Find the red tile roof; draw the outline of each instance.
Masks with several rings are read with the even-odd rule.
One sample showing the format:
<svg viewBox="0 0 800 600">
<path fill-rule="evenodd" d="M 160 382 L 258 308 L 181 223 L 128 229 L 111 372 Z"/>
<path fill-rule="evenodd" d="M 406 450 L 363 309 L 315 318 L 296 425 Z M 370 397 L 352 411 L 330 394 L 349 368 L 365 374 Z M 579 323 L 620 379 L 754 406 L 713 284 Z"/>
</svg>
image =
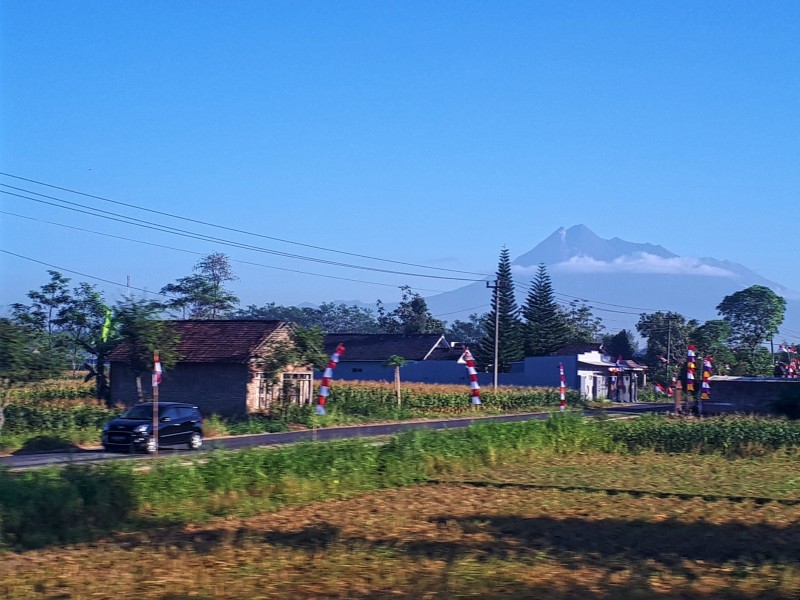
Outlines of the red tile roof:
<svg viewBox="0 0 800 600">
<path fill-rule="evenodd" d="M 166 321 L 180 337 L 178 352 L 184 358 L 179 362 L 205 363 L 222 362 L 244 362 L 251 358 L 256 349 L 276 331 L 283 326 L 289 326 L 285 322 L 274 320 L 187 320 L 187 321 Z M 124 342 L 109 355 L 110 362 L 128 360 L 130 347 Z"/>
</svg>

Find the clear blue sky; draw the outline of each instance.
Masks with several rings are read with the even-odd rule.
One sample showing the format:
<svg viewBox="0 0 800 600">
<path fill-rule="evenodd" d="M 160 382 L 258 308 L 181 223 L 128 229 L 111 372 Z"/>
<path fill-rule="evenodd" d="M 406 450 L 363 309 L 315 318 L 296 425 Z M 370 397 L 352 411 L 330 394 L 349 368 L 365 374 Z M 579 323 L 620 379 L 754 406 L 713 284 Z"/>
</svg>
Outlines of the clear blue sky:
<svg viewBox="0 0 800 600">
<path fill-rule="evenodd" d="M 602 237 L 658 244 L 684 256 L 708 256 L 736 261 L 783 285 L 800 291 L 800 272 L 795 259 L 800 219 L 800 1 L 475 2 L 81 1 L 6 0 L 0 3 L 1 71 L 0 171 L 150 209 L 335 250 L 449 269 L 492 273 L 503 244 L 517 257 L 560 227 L 584 223 Z M 168 235 L 0 193 L 0 211 L 0 219 L 1 249 L 66 269 L 154 291 L 188 273 L 201 255 L 216 251 L 228 253 L 241 280 L 232 286 L 246 304 L 319 302 L 328 300 L 397 301 L 399 286 L 408 283 L 426 295 L 464 283 L 339 267 Z M 31 191 L 170 226 L 287 253 L 394 270 L 424 271 L 210 228 L 1 176 L 2 190 L 45 200 Z M 0 305 L 25 300 L 24 293 L 45 283 L 47 266 L 0 253 Z M 254 266 L 238 260 L 383 284 L 348 282 Z M 63 224 L 177 248 L 182 252 L 65 228 Z M 111 301 L 120 299 L 125 289 L 98 282 Z M 65 272 L 74 282 L 92 279 Z"/>
</svg>

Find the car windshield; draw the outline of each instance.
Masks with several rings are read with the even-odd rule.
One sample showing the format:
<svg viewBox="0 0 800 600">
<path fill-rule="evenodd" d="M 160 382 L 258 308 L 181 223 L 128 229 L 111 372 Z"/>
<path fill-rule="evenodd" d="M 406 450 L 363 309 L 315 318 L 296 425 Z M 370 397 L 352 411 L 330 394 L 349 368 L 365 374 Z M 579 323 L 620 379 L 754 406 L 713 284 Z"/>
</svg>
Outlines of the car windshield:
<svg viewBox="0 0 800 600">
<path fill-rule="evenodd" d="M 138 405 L 140 406 L 135 406 L 128 410 L 123 416 L 124 418 L 131 419 L 152 419 L 153 415 L 153 410 L 152 406 Z M 162 410 L 158 411 L 162 413 Z"/>
</svg>

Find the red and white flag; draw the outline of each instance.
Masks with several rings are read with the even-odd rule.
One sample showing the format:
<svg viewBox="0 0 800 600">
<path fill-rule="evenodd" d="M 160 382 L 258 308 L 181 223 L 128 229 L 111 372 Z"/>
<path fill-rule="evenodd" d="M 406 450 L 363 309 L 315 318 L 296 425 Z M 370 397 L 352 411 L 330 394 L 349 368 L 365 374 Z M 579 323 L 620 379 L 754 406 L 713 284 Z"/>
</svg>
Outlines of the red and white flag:
<svg viewBox="0 0 800 600">
<path fill-rule="evenodd" d="M 464 361 L 467 367 L 470 384 L 472 405 L 481 405 L 480 394 L 480 388 L 478 380 L 477 371 L 475 367 L 475 361 L 468 348 L 465 348 L 463 353 L 458 362 Z"/>
<path fill-rule="evenodd" d="M 655 388 L 657 392 L 662 394 L 666 393 L 666 391 L 663 385 L 659 383 L 655 383 Z"/>
<path fill-rule="evenodd" d="M 162 377 L 162 368 L 160 360 L 157 355 L 154 359 L 154 366 L 152 376 L 152 387 L 157 387 L 161 383 Z"/>
</svg>

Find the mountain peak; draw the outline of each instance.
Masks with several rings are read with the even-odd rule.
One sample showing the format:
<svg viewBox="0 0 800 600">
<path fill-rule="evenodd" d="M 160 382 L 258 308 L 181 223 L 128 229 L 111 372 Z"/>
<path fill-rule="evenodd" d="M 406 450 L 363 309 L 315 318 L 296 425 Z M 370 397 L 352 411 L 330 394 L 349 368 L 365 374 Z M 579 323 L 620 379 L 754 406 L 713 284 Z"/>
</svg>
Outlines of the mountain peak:
<svg viewBox="0 0 800 600">
<path fill-rule="evenodd" d="M 628 242 L 619 238 L 614 238 L 609 240 L 601 238 L 585 225 L 579 224 L 567 228 L 561 227 L 530 251 L 520 256 L 513 263 L 525 267 L 541 263 L 552 265 L 569 260 L 574 257 L 588 257 L 602 261 L 609 261 L 627 255 L 639 253 L 651 254 L 667 258 L 677 256 L 658 245 Z"/>
</svg>

